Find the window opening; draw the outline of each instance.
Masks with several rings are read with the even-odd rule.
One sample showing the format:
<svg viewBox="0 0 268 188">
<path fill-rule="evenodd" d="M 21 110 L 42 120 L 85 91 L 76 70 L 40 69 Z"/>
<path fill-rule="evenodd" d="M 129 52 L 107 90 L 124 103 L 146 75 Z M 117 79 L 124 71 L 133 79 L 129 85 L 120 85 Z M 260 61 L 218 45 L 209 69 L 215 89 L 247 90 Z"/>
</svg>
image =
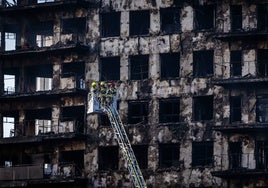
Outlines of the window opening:
<svg viewBox="0 0 268 188">
<path fill-rule="evenodd" d="M 11 94 L 15 93 L 15 75 L 6 75 L 5 73 L 4 78 L 4 93 L 7 94 Z"/>
<path fill-rule="evenodd" d="M 119 151 L 117 146 L 109 146 L 107 147 L 99 147 L 98 152 L 98 160 L 99 170 L 106 170 L 104 171 L 111 170 L 118 170 L 119 157 L 118 156 Z"/>
<path fill-rule="evenodd" d="M 236 122 L 240 122 L 241 120 L 241 112 L 242 114 L 241 105 L 241 97 L 239 96 L 231 96 L 230 99 L 230 110 L 231 108 L 230 115 L 230 119 L 231 123 Z"/>
<path fill-rule="evenodd" d="M 107 81 L 108 80 L 112 80 L 117 81 L 115 80 L 120 80 L 120 57 L 104 57 L 106 58 L 101 58 L 101 80 Z"/>
<path fill-rule="evenodd" d="M 36 91 L 45 91 L 52 90 L 52 78 L 38 77 L 36 77 Z"/>
<path fill-rule="evenodd" d="M 162 168 L 178 167 L 180 164 L 179 158 L 180 154 L 180 151 L 179 144 L 159 144 L 159 167 Z"/>
<path fill-rule="evenodd" d="M 258 5 L 257 10 L 257 26 L 258 30 L 263 31 L 267 31 L 268 27 L 268 4 L 260 4 L 262 5 Z"/>
<path fill-rule="evenodd" d="M 84 33 L 86 29 L 86 19 L 83 17 L 79 18 L 75 18 L 63 19 L 62 22 L 62 33 L 65 34 L 75 33 L 78 34 Z"/>
<path fill-rule="evenodd" d="M 59 169 L 63 174 L 63 176 L 68 176 L 66 177 L 73 176 L 80 176 L 82 175 L 82 171 L 84 168 L 84 150 L 75 150 L 71 151 L 61 151 L 60 154 L 59 163 L 60 161 L 59 167 L 60 165 Z"/>
<path fill-rule="evenodd" d="M 256 144 L 256 165 L 257 169 L 267 169 L 268 167 L 268 141 L 257 141 Z"/>
<path fill-rule="evenodd" d="M 128 118 L 129 124 L 146 123 L 147 123 L 148 119 L 148 112 L 149 114 L 148 107 L 148 102 L 136 102 L 132 101 L 128 103 L 129 107 L 128 108 Z"/>
<path fill-rule="evenodd" d="M 25 126 L 25 135 L 28 136 L 33 136 L 35 135 L 48 133 L 52 132 L 51 117 L 52 119 L 52 112 L 51 108 L 47 108 L 45 109 L 36 109 L 26 110 L 25 113 L 25 122 L 24 120 Z"/>
<path fill-rule="evenodd" d="M 85 66 L 84 62 L 75 62 L 71 63 L 64 63 L 62 64 L 61 75 L 62 78 L 75 77 L 76 81 L 76 84 L 77 88 L 84 89 L 85 87 L 85 82 L 84 78 L 85 72 Z"/>
<path fill-rule="evenodd" d="M 101 15 L 102 33 L 102 37 L 113 37 L 120 36 L 120 17 L 121 13 L 119 12 L 112 12 L 108 13 L 102 13 Z"/>
<path fill-rule="evenodd" d="M 179 33 L 180 31 L 180 10 L 177 8 L 163 8 L 165 9 L 160 9 L 161 21 L 161 29 L 162 33 L 166 34 Z"/>
<path fill-rule="evenodd" d="M 242 164 L 241 165 L 242 154 L 242 150 L 241 143 L 239 142 L 232 142 L 230 143 L 229 144 L 229 168 L 231 169 L 240 168 Z"/>
<path fill-rule="evenodd" d="M 111 124 L 107 114 L 101 113 L 103 114 L 99 114 L 99 125 L 102 126 L 110 126 Z"/>
<path fill-rule="evenodd" d="M 256 111 L 257 111 L 256 113 L 257 117 L 256 121 L 260 123 L 267 123 L 268 121 L 268 98 L 264 97 L 257 97 L 257 102 Z"/>
<path fill-rule="evenodd" d="M 140 80 L 147 79 L 148 77 L 149 56 L 147 55 L 141 55 L 137 56 L 131 56 L 130 59 L 130 79 L 133 80 Z"/>
<path fill-rule="evenodd" d="M 259 49 L 257 52 L 257 59 L 258 67 L 257 65 L 258 74 L 259 76 L 264 77 L 268 76 L 268 50 L 266 49 Z"/>
<path fill-rule="evenodd" d="M 205 142 L 193 142 L 192 145 L 192 165 L 193 167 L 202 166 L 212 166 L 213 164 L 213 142 L 207 141 Z"/>
<path fill-rule="evenodd" d="M 177 78 L 179 77 L 180 67 L 180 57 L 179 53 L 168 53 L 164 54 L 160 54 L 161 66 L 161 79 L 172 79 Z"/>
<path fill-rule="evenodd" d="M 41 119 L 35 119 L 35 135 L 43 134 L 46 133 L 50 133 L 52 130 L 51 120 Z"/>
<path fill-rule="evenodd" d="M 148 167 L 148 146 L 146 145 L 133 145 L 132 148 L 138 163 L 140 168 L 143 169 L 147 169 Z"/>
<path fill-rule="evenodd" d="M 129 20 L 130 34 L 131 36 L 136 35 L 145 35 L 149 34 L 150 22 L 150 12 L 146 10 L 142 11 L 130 11 L 130 22 Z"/>
<path fill-rule="evenodd" d="M 5 33 L 5 51 L 9 51 L 16 50 L 16 33 Z"/>
<path fill-rule="evenodd" d="M 202 6 L 196 6 L 195 9 L 195 28 L 198 30 L 206 30 L 213 29 L 214 27 L 214 9 L 215 9 L 214 5 L 204 5 Z"/>
<path fill-rule="evenodd" d="M 240 51 L 231 51 L 231 55 L 230 53 L 231 57 L 230 56 L 231 64 L 231 75 L 234 76 L 241 76 L 242 72 L 242 52 Z"/>
<path fill-rule="evenodd" d="M 15 135 L 15 118 L 13 117 L 3 117 L 3 138 L 5 138 L 14 137 Z"/>
<path fill-rule="evenodd" d="M 84 127 L 84 117 L 85 107 L 83 106 L 73 106 L 69 107 L 64 107 L 62 108 L 61 117 L 61 121 L 60 132 L 70 132 L 83 133 Z"/>
<path fill-rule="evenodd" d="M 180 120 L 180 100 L 178 99 L 161 99 L 159 102 L 159 122 L 162 123 L 179 122 Z"/>
<path fill-rule="evenodd" d="M 203 50 L 199 51 L 194 51 L 193 54 L 193 73 L 195 77 L 205 77 L 213 75 L 213 61 L 214 51 L 212 50 Z"/>
<path fill-rule="evenodd" d="M 235 32 L 236 31 L 241 31 L 242 29 L 242 6 L 240 5 L 231 5 L 230 9 L 231 21 L 231 31 Z"/>
<path fill-rule="evenodd" d="M 197 96 L 199 97 L 194 97 L 194 119 L 195 121 L 212 120 L 213 118 L 213 96 Z"/>
</svg>

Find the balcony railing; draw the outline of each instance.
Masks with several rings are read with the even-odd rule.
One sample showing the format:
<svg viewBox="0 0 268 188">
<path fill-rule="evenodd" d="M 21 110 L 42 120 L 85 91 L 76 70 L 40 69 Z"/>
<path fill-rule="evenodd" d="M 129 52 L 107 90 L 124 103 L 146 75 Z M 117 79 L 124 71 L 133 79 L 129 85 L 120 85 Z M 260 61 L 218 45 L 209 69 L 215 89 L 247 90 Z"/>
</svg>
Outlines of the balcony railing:
<svg viewBox="0 0 268 188">
<path fill-rule="evenodd" d="M 34 165 L 24 165 L 14 166 L 0 167 L 0 181 L 7 181 L 26 180 L 30 180 L 51 179 L 49 178 L 58 179 L 63 179 L 69 178 L 82 177 L 82 169 L 79 169 L 75 163 L 59 163 L 61 164 L 54 165 L 50 164 Z"/>
<path fill-rule="evenodd" d="M 237 176 L 238 177 L 251 175 L 249 176 L 259 175 L 263 175 L 268 174 L 268 153 L 234 153 L 232 154 L 223 154 L 218 156 L 214 156 L 215 161 L 215 165 L 214 172 L 212 172 L 213 175 L 219 177 L 233 177 Z"/>
</svg>

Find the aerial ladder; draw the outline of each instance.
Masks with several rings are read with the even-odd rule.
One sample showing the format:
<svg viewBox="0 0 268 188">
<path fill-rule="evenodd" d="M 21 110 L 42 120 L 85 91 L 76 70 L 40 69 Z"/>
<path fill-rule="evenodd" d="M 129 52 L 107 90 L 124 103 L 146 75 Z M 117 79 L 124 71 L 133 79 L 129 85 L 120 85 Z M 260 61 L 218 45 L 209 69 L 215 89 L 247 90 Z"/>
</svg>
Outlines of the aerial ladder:
<svg viewBox="0 0 268 188">
<path fill-rule="evenodd" d="M 113 130 L 120 148 L 123 154 L 124 158 L 127 162 L 127 167 L 132 180 L 132 182 L 135 188 L 145 188 L 147 187 L 136 158 L 125 130 L 124 126 L 119 116 L 117 109 L 117 95 L 115 83 L 111 82 L 110 83 L 102 82 L 98 83 L 96 82 L 92 82 L 91 87 L 91 91 L 89 96 L 88 109 L 88 114 L 95 113 L 106 113 L 111 123 L 111 126 Z"/>
</svg>

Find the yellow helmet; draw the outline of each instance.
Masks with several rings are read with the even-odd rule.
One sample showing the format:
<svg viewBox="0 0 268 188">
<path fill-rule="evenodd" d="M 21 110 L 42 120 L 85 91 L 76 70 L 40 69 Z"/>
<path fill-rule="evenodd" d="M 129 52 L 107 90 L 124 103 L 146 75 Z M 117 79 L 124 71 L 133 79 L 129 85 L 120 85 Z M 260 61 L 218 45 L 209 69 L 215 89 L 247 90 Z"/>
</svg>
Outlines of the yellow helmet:
<svg viewBox="0 0 268 188">
<path fill-rule="evenodd" d="M 96 82 L 92 82 L 91 86 L 94 87 L 98 84 Z"/>
<path fill-rule="evenodd" d="M 105 86 L 105 82 L 101 81 L 103 82 L 100 82 L 101 87 L 102 86 Z"/>
</svg>

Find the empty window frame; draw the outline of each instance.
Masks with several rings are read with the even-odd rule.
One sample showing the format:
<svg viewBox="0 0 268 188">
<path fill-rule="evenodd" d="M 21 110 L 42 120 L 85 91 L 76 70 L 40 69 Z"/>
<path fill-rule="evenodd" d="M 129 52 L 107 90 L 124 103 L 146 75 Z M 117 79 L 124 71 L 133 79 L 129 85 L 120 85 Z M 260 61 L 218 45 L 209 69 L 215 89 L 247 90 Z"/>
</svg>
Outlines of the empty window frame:
<svg viewBox="0 0 268 188">
<path fill-rule="evenodd" d="M 39 22 L 32 25 L 31 24 L 31 28 L 30 28 L 36 36 L 36 45 L 39 47 L 47 47 L 52 45 L 53 43 L 53 21 L 46 21 L 44 22 Z M 27 37 L 31 37 L 33 36 L 29 36 Z"/>
<path fill-rule="evenodd" d="M 268 4 L 259 4 L 257 7 L 257 26 L 258 30 L 263 31 L 267 31 L 268 29 Z"/>
<path fill-rule="evenodd" d="M 178 53 L 163 53 L 165 54 L 160 54 L 161 72 L 161 79 L 171 79 L 178 78 L 180 73 L 180 54 Z"/>
<path fill-rule="evenodd" d="M 15 84 L 16 76 L 14 75 L 5 74 L 4 77 L 4 94 L 11 94 L 15 93 Z"/>
<path fill-rule="evenodd" d="M 229 145 L 229 168 L 231 169 L 240 168 L 242 164 L 241 161 L 242 163 L 242 147 L 241 142 L 230 142 Z"/>
<path fill-rule="evenodd" d="M 76 81 L 76 87 L 80 89 L 84 89 L 85 87 L 84 74 L 85 76 L 85 63 L 83 62 L 73 62 L 71 63 L 62 63 L 61 72 L 61 77 L 63 78 L 74 77 Z"/>
<path fill-rule="evenodd" d="M 256 121 L 260 123 L 268 123 L 268 97 L 264 97 L 261 96 L 257 97 L 256 116 L 258 117 L 256 117 Z"/>
<path fill-rule="evenodd" d="M 215 6 L 213 5 L 205 5 L 201 6 L 196 6 L 195 9 L 195 29 L 198 30 L 207 30 L 212 29 L 214 28 Z"/>
<path fill-rule="evenodd" d="M 68 34 L 72 33 L 81 34 L 85 32 L 86 30 L 86 18 L 84 17 L 79 17 L 81 18 L 76 18 L 62 19 L 62 33 L 64 34 Z"/>
<path fill-rule="evenodd" d="M 140 11 L 130 11 L 129 22 L 130 31 L 129 32 L 130 36 L 137 35 L 147 35 L 149 34 L 150 22 L 150 12 L 147 10 L 144 10 Z"/>
<path fill-rule="evenodd" d="M 162 168 L 178 167 L 180 164 L 179 157 L 180 159 L 180 151 L 179 144 L 175 143 L 173 145 L 173 143 L 171 144 L 159 144 L 159 167 Z"/>
<path fill-rule="evenodd" d="M 242 5 L 231 5 L 230 8 L 231 25 L 231 31 L 235 32 L 236 31 L 241 31 L 242 29 Z"/>
<path fill-rule="evenodd" d="M 132 148 L 134 152 L 136 158 L 140 168 L 143 169 L 147 169 L 148 167 L 148 145 L 133 145 Z"/>
<path fill-rule="evenodd" d="M 101 16 L 101 36 L 104 37 L 115 37 L 120 36 L 120 19 L 121 13 L 119 12 L 111 12 L 107 13 L 102 13 Z"/>
<path fill-rule="evenodd" d="M 139 55 L 135 56 L 131 56 L 130 59 L 130 79 L 133 80 L 139 80 L 148 79 L 148 77 L 149 57 L 148 55 Z"/>
<path fill-rule="evenodd" d="M 50 108 L 47 108 L 43 109 L 36 109 L 26 110 L 25 113 L 25 119 L 24 123 L 26 133 L 24 134 L 27 136 L 32 136 L 51 132 L 52 128 L 51 122 L 52 116 L 52 109 Z"/>
<path fill-rule="evenodd" d="M 213 142 L 209 141 L 204 141 L 206 142 L 192 142 L 192 167 L 205 166 L 212 166 L 213 164 Z"/>
<path fill-rule="evenodd" d="M 162 99 L 160 100 L 159 101 L 159 123 L 172 123 L 179 122 L 180 120 L 180 99 Z"/>
<path fill-rule="evenodd" d="M 81 176 L 84 168 L 84 150 L 73 150 L 71 151 L 61 151 L 60 154 L 59 159 L 60 169 L 63 174 L 61 175 L 66 176 Z"/>
<path fill-rule="evenodd" d="M 100 73 L 100 79 L 105 81 L 110 80 L 115 80 L 113 81 L 120 80 L 120 57 L 104 57 L 106 58 L 101 58 Z"/>
<path fill-rule="evenodd" d="M 194 121 L 199 121 L 212 120 L 213 118 L 213 96 L 211 95 L 207 96 L 200 96 L 194 97 L 193 101 L 194 103 L 194 108 L 193 112 L 194 117 Z"/>
<path fill-rule="evenodd" d="M 241 106 L 241 96 L 231 96 L 230 99 L 230 122 L 232 123 L 236 122 L 240 122 L 241 120 L 241 115 L 242 111 Z"/>
<path fill-rule="evenodd" d="M 181 26 L 180 25 L 180 9 L 178 8 L 162 8 L 161 10 L 160 8 L 161 24 L 161 32 L 164 34 L 168 34 L 179 33 L 180 31 Z"/>
<path fill-rule="evenodd" d="M 36 77 L 36 91 L 47 91 L 52 90 L 52 78 L 40 77 Z"/>
<path fill-rule="evenodd" d="M 263 77 L 267 77 L 268 75 L 268 49 L 259 49 L 257 52 L 257 66 L 258 76 Z"/>
<path fill-rule="evenodd" d="M 145 123 L 145 125 L 148 121 L 148 112 L 149 114 L 148 107 L 148 102 L 146 101 L 129 101 L 128 106 L 128 123 L 130 124 Z"/>
<path fill-rule="evenodd" d="M 98 168 L 100 171 L 105 170 L 103 171 L 114 170 L 118 170 L 119 156 L 119 151 L 117 146 L 110 146 L 104 147 L 100 146 L 98 149 Z"/>
<path fill-rule="evenodd" d="M 230 56 L 231 74 L 231 76 L 241 76 L 242 72 L 242 51 L 236 50 L 238 51 L 231 51 Z"/>
<path fill-rule="evenodd" d="M 12 33 L 6 32 L 5 35 L 5 51 L 9 51 L 16 50 L 16 33 Z"/>
<path fill-rule="evenodd" d="M 5 117 L 4 115 L 3 120 L 3 138 L 14 137 L 15 135 L 15 117 Z"/>
<path fill-rule="evenodd" d="M 256 159 L 256 168 L 259 169 L 267 169 L 268 167 L 268 141 L 256 141 L 256 148 L 255 152 L 257 153 L 255 153 Z"/>
<path fill-rule="evenodd" d="M 193 54 L 193 73 L 194 77 L 205 77 L 213 75 L 213 69 L 214 55 L 214 51 L 212 50 L 202 50 L 200 51 L 194 51 Z"/>
<path fill-rule="evenodd" d="M 59 127 L 60 131 L 61 132 L 65 133 L 70 132 L 83 133 L 84 131 L 84 121 L 85 111 L 85 107 L 81 105 L 82 106 L 74 106 L 62 107 L 61 112 L 61 125 L 63 125 Z"/>
<path fill-rule="evenodd" d="M 99 125 L 102 126 L 110 126 L 111 124 L 110 120 L 109 119 L 107 114 L 103 113 L 99 114 L 98 118 L 99 116 Z"/>
</svg>

